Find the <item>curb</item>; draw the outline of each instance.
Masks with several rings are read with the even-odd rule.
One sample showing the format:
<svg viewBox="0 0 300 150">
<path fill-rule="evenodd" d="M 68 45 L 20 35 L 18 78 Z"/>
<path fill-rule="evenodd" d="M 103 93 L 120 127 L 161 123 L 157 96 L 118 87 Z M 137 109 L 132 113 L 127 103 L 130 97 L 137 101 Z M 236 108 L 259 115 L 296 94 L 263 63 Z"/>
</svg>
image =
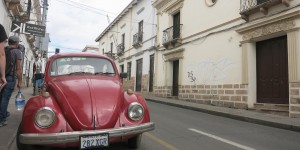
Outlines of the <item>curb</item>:
<svg viewBox="0 0 300 150">
<path fill-rule="evenodd" d="M 225 117 L 241 121 L 263 125 L 277 128 L 294 131 L 296 132 L 300 132 L 300 126 L 298 126 L 287 124 L 276 122 L 266 120 L 255 118 L 248 117 L 240 115 L 227 113 L 226 112 L 214 111 L 202 108 L 189 106 L 185 105 L 179 104 L 163 101 L 156 100 L 148 98 L 145 99 L 148 101 L 164 104 L 177 107 L 188 109 L 192 110 L 209 114 L 218 116 Z"/>
<path fill-rule="evenodd" d="M 7 147 L 7 150 L 9 150 L 10 149 L 12 145 L 15 140 L 14 140 L 16 137 L 17 131 L 15 131 L 15 132 L 9 140 Z"/>
</svg>

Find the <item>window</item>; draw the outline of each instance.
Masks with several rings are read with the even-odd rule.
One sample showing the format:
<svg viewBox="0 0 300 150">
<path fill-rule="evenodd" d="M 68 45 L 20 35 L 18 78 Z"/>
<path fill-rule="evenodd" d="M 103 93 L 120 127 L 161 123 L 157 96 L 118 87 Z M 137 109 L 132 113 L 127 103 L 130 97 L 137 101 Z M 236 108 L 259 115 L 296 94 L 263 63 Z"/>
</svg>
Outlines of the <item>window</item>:
<svg viewBox="0 0 300 150">
<path fill-rule="evenodd" d="M 143 21 L 140 21 L 139 24 L 139 33 L 143 33 Z"/>
<path fill-rule="evenodd" d="M 122 34 L 122 44 L 125 44 L 125 34 L 126 33 Z"/>
<path fill-rule="evenodd" d="M 120 72 L 123 73 L 124 71 L 124 65 L 120 65 Z"/>
<path fill-rule="evenodd" d="M 110 52 L 112 55 L 113 51 L 113 42 L 111 42 L 110 46 L 111 44 L 111 50 Z"/>
<path fill-rule="evenodd" d="M 140 21 L 139 23 L 139 27 L 138 36 L 139 34 L 138 39 L 139 42 L 143 42 L 143 21 Z"/>
<path fill-rule="evenodd" d="M 128 62 L 127 65 L 127 80 L 130 80 L 131 76 L 131 62 Z"/>
<path fill-rule="evenodd" d="M 176 13 L 173 17 L 173 39 L 179 38 L 180 36 L 180 12 Z"/>
<path fill-rule="evenodd" d="M 61 57 L 63 58 L 58 58 L 51 64 L 50 75 L 53 76 L 57 76 L 75 74 L 100 74 L 111 75 L 115 75 L 115 71 L 112 64 L 109 60 L 101 58 L 87 57 Z"/>
</svg>

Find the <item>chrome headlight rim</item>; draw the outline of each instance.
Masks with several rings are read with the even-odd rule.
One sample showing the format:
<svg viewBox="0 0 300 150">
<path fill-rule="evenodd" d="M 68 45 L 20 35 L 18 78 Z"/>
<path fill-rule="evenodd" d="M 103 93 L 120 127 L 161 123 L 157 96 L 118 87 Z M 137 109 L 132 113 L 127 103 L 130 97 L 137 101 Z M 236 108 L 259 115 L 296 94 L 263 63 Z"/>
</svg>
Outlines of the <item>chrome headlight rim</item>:
<svg viewBox="0 0 300 150">
<path fill-rule="evenodd" d="M 40 128 L 48 128 L 50 127 L 55 123 L 56 119 L 56 115 L 53 110 L 54 109 L 52 109 L 49 107 L 43 107 L 39 109 L 38 109 L 35 114 L 35 119 L 34 117 L 35 121 L 35 125 L 36 125 Z M 51 118 L 52 116 L 52 121 L 46 125 L 41 125 L 39 122 L 38 118 L 41 112 L 42 114 L 44 110 L 45 111 L 50 114 Z"/>
<path fill-rule="evenodd" d="M 134 102 L 129 105 L 127 113 L 128 113 L 128 116 L 131 120 L 136 121 L 140 121 L 144 116 L 144 108 L 141 104 L 137 102 Z M 140 114 L 140 116 L 136 117 L 131 116 L 131 114 L 133 111 L 134 110 L 138 110 L 136 109 L 141 109 L 142 111 Z"/>
</svg>

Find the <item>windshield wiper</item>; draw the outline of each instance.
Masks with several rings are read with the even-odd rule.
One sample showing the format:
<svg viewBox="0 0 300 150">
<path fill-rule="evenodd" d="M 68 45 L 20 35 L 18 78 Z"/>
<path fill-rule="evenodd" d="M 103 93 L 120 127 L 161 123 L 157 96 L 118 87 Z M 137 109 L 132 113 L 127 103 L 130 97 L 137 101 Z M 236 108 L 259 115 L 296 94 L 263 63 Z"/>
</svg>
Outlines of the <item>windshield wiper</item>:
<svg viewBox="0 0 300 150">
<path fill-rule="evenodd" d="M 90 72 L 71 72 L 73 73 L 69 73 L 68 75 L 81 74 L 93 74 Z"/>
<path fill-rule="evenodd" d="M 98 74 L 103 75 L 111 75 L 116 73 L 108 72 L 96 72 L 95 75 L 100 75 Z"/>
</svg>

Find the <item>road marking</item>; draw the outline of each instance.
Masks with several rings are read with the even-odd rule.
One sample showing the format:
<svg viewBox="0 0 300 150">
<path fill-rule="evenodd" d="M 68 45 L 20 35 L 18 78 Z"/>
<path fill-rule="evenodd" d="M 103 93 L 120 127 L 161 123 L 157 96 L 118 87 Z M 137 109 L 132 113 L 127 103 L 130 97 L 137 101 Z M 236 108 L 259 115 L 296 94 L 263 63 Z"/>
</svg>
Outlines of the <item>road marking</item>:
<svg viewBox="0 0 300 150">
<path fill-rule="evenodd" d="M 245 150 L 256 150 L 256 149 L 246 146 L 242 145 L 226 139 L 219 137 L 218 136 L 207 133 L 191 128 L 189 128 L 189 130 L 195 132 L 209 137 L 220 141 L 234 146 Z"/>
<path fill-rule="evenodd" d="M 172 145 L 157 137 L 149 133 L 144 133 L 144 135 L 159 143 L 170 150 L 179 150 L 176 148 Z"/>
</svg>

